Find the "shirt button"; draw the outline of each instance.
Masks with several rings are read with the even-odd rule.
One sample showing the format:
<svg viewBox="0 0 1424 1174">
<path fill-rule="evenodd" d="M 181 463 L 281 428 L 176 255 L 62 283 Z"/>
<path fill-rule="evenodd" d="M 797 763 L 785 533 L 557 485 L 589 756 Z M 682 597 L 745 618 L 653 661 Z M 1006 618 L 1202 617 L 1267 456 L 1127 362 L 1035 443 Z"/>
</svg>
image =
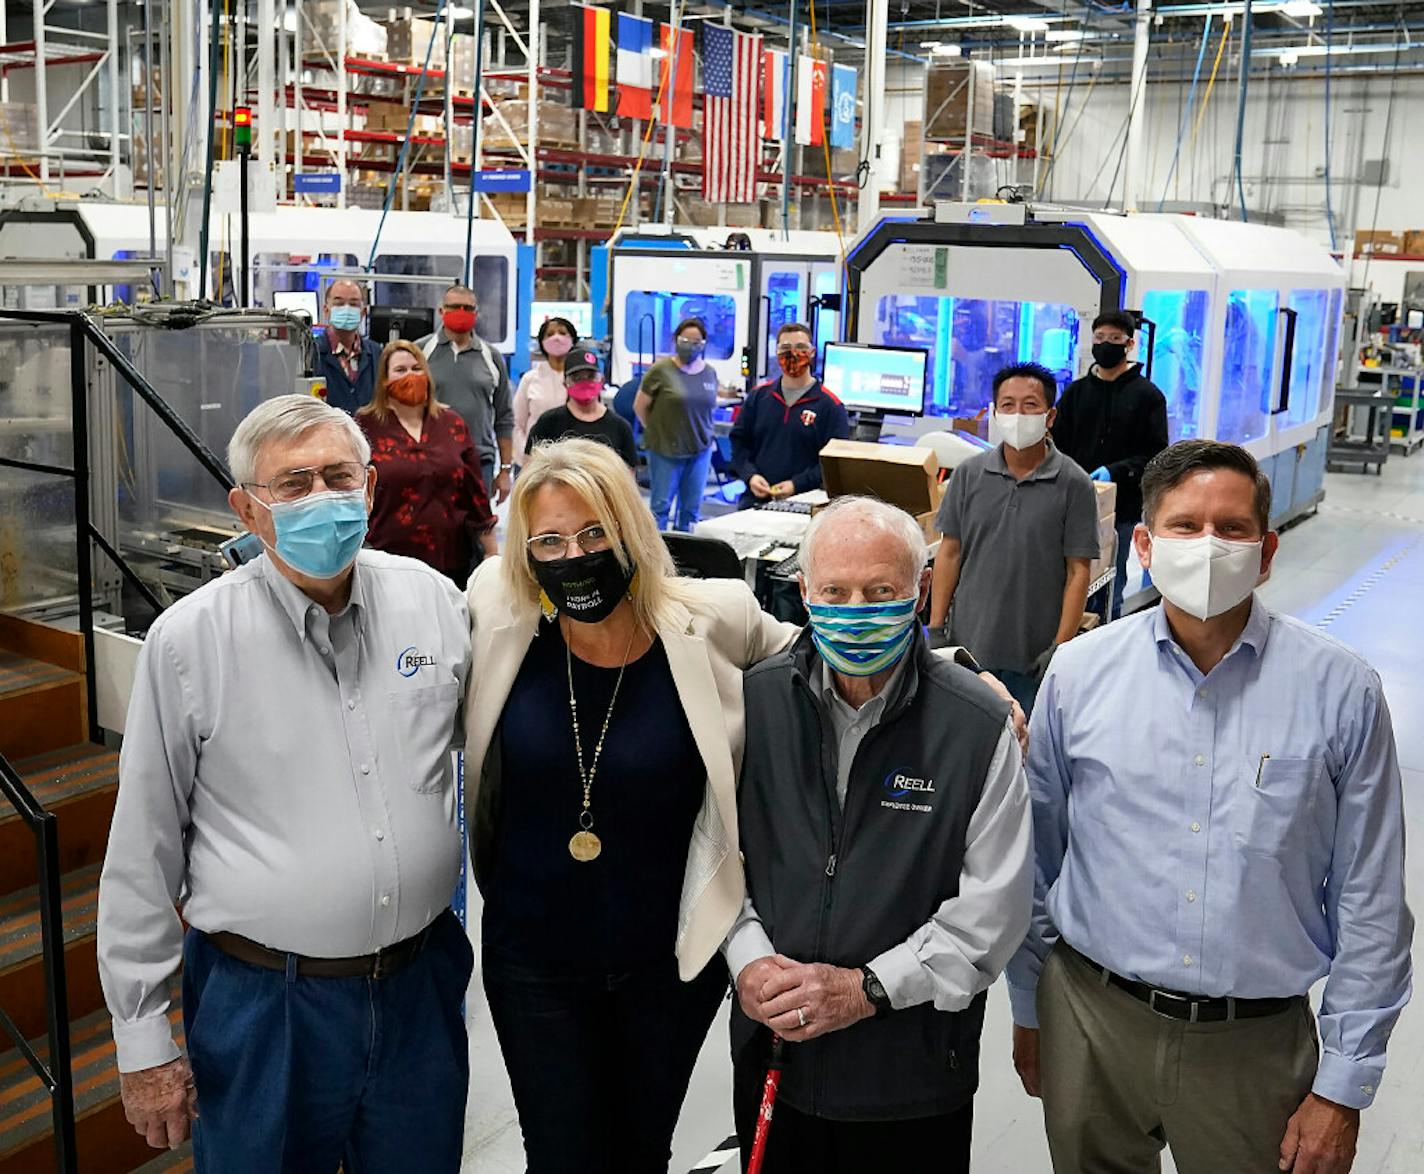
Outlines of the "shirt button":
<svg viewBox="0 0 1424 1174">
<path fill-rule="evenodd" d="M 1199 754 L 1194 757 L 1193 761 L 1196 766 L 1200 767 L 1204 765 L 1206 761 L 1204 755 Z"/>
<path fill-rule="evenodd" d="M 371 768 L 369 763 L 362 763 L 360 766 L 361 773 L 364 775 L 369 775 Z"/>
<path fill-rule="evenodd" d="M 384 895 L 381 897 L 380 904 L 384 907 L 388 907 L 390 904 L 390 900 L 391 900 L 389 895 Z"/>
<path fill-rule="evenodd" d="M 1198 897 L 1194 890 L 1188 890 L 1186 894 L 1187 901 L 1190 903 L 1194 903 Z M 378 837 L 379 839 L 379 832 Z"/>
<path fill-rule="evenodd" d="M 1201 830 L 1201 826 L 1199 822 L 1193 822 L 1190 826 L 1190 830 L 1194 833 L 1199 833 Z"/>
<path fill-rule="evenodd" d="M 1192 955 L 1188 954 L 1183 956 L 1183 961 L 1184 965 L 1189 966 L 1193 965 L 1193 960 Z"/>
<path fill-rule="evenodd" d="M 1208 695 L 1208 691 L 1205 687 L 1198 689 L 1197 694 L 1199 698 L 1205 699 Z"/>
<path fill-rule="evenodd" d="M 326 656 L 330 655 L 331 650 L 329 646 L 322 646 L 319 651 L 322 656 Z"/>
<path fill-rule="evenodd" d="M 1361 1091 L 1371 1096 L 1375 1091 L 1375 1086 L 1369 1084 L 1361 1085 Z"/>
<path fill-rule="evenodd" d="M 378 841 L 383 841 L 385 837 L 384 831 L 380 829 L 376 829 L 374 833 L 375 839 Z"/>
</svg>

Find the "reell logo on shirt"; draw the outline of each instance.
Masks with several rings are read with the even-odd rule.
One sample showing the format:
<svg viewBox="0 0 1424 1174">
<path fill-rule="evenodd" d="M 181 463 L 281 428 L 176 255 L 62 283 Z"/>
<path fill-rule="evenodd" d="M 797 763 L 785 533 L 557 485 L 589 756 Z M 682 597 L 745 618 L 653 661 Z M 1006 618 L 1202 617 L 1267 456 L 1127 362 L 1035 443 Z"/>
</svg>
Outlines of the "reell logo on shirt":
<svg viewBox="0 0 1424 1174">
<path fill-rule="evenodd" d="M 436 665 L 437 661 L 432 655 L 419 653 L 415 646 L 410 646 L 399 653 L 396 660 L 396 671 L 403 677 L 409 678 L 413 676 L 422 668 Z"/>
</svg>

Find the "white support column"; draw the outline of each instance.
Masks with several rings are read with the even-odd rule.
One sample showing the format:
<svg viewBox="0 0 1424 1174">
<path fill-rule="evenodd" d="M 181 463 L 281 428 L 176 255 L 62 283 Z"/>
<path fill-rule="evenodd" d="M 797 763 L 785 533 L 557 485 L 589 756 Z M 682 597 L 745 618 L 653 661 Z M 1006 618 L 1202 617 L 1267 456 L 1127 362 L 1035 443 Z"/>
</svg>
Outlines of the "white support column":
<svg viewBox="0 0 1424 1174">
<path fill-rule="evenodd" d="M 538 65 L 547 55 L 547 32 L 540 23 L 540 0 L 529 0 L 528 14 L 529 28 L 527 45 L 528 87 L 528 166 L 530 170 L 530 187 L 526 197 L 526 243 L 536 245 L 536 225 L 538 173 L 538 110 L 539 98 Z"/>
<path fill-rule="evenodd" d="M 306 22 L 303 0 L 296 0 L 296 20 L 293 35 L 294 91 L 293 107 L 294 133 L 294 175 L 303 173 L 304 129 L 305 120 L 303 88 L 304 67 L 303 48 L 303 30 Z M 299 206 L 306 202 L 306 197 L 296 193 L 294 180 L 294 203 Z M 341 175 L 340 186 L 343 193 L 348 179 L 346 175 Z M 338 192 L 338 206 L 344 206 L 344 196 Z"/>
<path fill-rule="evenodd" d="M 0 2 L 0 44 L 8 44 L 7 19 L 6 4 Z M 8 103 L 9 97 L 8 72 L 0 69 L 0 104 Z"/>
<path fill-rule="evenodd" d="M 115 199 L 125 199 L 130 193 L 120 178 L 120 146 L 122 114 L 119 65 L 120 55 L 120 41 L 118 19 L 118 0 L 107 0 L 107 34 L 108 38 L 107 79 L 110 113 L 110 152 L 111 190 Z M 0 13 L 0 43 L 4 43 L 4 17 Z M 0 101 L 4 101 L 4 94 L 0 91 Z"/>
<path fill-rule="evenodd" d="M 863 232 L 874 224 L 880 213 L 880 187 L 881 131 L 885 116 L 885 95 L 888 7 L 888 0 L 867 0 L 865 72 L 861 133 L 861 158 L 870 163 L 870 172 L 859 194 L 857 213 L 858 231 Z"/>
<path fill-rule="evenodd" d="M 277 130 L 276 124 L 275 83 L 275 44 L 280 35 L 280 26 L 276 17 L 274 0 L 258 0 L 258 96 L 256 116 L 257 130 L 255 145 L 258 170 L 270 176 L 274 160 L 274 149 Z"/>
<path fill-rule="evenodd" d="M 1123 206 L 1126 211 L 1137 211 L 1139 202 L 1139 192 L 1145 178 L 1145 157 L 1142 147 L 1142 133 L 1145 122 L 1145 111 L 1147 103 L 1146 78 L 1152 8 L 1152 0 L 1137 0 L 1133 61 L 1129 97 L 1129 116 L 1124 163 L 1124 191 Z"/>
<path fill-rule="evenodd" d="M 33 0 L 32 8 L 33 18 L 33 38 L 35 42 L 36 63 L 34 68 L 36 116 L 36 147 L 39 153 L 40 179 L 46 183 L 50 177 L 50 171 L 48 151 L 49 137 L 46 53 L 45 0 Z"/>
<path fill-rule="evenodd" d="M 347 105 L 348 91 L 348 72 L 346 66 L 348 46 L 348 9 L 344 1 L 339 5 L 338 28 L 338 55 L 336 64 L 337 84 L 338 141 L 336 151 L 337 168 L 340 178 L 337 202 L 338 208 L 345 208 L 347 191 L 350 178 L 348 167 L 348 144 L 347 135 L 349 120 Z"/>
</svg>

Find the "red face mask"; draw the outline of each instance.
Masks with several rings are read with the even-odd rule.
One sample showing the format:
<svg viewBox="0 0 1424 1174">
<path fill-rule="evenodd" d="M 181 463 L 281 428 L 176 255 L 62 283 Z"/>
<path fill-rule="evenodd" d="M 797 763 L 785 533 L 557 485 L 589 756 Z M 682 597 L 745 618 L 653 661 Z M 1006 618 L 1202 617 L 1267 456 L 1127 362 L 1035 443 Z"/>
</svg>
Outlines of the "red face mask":
<svg viewBox="0 0 1424 1174">
<path fill-rule="evenodd" d="M 427 401 L 429 392 L 429 379 L 422 371 L 412 371 L 391 380 L 386 385 L 387 394 L 393 399 L 408 406 L 419 406 Z"/>
<path fill-rule="evenodd" d="M 567 393 L 570 399 L 582 403 L 589 403 L 598 399 L 602 392 L 603 386 L 601 381 L 596 379 L 586 379 L 571 383 L 567 387 Z"/>
<path fill-rule="evenodd" d="M 797 351 L 778 353 L 778 361 L 784 374 L 793 378 L 797 378 L 805 374 L 811 365 L 812 356 L 808 353 Z"/>
<path fill-rule="evenodd" d="M 467 334 L 473 331 L 477 316 L 476 311 L 460 309 L 448 309 L 443 311 L 443 323 L 447 331 L 456 334 Z"/>
</svg>

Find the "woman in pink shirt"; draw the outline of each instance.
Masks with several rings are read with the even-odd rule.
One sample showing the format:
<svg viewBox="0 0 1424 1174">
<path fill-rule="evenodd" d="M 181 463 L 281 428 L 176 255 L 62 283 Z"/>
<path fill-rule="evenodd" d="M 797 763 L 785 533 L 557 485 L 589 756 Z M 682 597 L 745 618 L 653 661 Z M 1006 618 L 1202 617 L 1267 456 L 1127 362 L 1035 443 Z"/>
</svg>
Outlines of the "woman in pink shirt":
<svg viewBox="0 0 1424 1174">
<path fill-rule="evenodd" d="M 578 334 L 571 322 L 561 317 L 549 317 L 540 325 L 537 341 L 546 362 L 537 364 L 522 376 L 513 399 L 515 422 L 513 455 L 515 464 L 522 463 L 530 430 L 544 412 L 565 404 L 567 397 L 564 379 L 564 358 L 578 344 Z"/>
</svg>

